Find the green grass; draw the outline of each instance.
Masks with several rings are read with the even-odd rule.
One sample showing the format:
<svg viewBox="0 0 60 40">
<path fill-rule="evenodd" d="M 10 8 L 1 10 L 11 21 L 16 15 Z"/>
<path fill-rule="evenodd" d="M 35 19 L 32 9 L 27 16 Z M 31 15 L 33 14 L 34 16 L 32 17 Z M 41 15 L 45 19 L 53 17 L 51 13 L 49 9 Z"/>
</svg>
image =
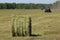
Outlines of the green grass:
<svg viewBox="0 0 60 40">
<path fill-rule="evenodd" d="M 58 11 L 54 11 L 51 13 L 45 13 L 44 11 L 37 9 L 32 9 L 28 10 L 27 8 L 26 10 L 24 9 L 19 10 L 21 9 L 14 9 L 16 10 L 10 9 L 11 10 L 3 9 L 5 10 L 0 10 L 0 40 L 60 40 L 60 12 Z M 43 36 L 35 37 L 12 37 L 12 29 L 11 31 L 12 27 L 12 20 L 14 15 L 20 16 L 18 15 L 25 15 L 33 17 L 32 18 L 32 27 L 33 25 L 32 29 L 33 27 L 32 33 L 37 34 L 39 34 Z"/>
</svg>

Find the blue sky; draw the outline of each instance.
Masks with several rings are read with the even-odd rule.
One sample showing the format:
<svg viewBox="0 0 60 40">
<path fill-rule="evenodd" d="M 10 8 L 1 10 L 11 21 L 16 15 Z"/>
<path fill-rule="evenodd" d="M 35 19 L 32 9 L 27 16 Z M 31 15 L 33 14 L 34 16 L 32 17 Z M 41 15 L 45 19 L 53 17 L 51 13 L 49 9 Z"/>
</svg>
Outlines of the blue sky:
<svg viewBox="0 0 60 40">
<path fill-rule="evenodd" d="M 56 0 L 0 0 L 0 3 L 14 3 L 12 2 L 17 3 L 46 3 L 47 4 L 56 2 Z"/>
</svg>

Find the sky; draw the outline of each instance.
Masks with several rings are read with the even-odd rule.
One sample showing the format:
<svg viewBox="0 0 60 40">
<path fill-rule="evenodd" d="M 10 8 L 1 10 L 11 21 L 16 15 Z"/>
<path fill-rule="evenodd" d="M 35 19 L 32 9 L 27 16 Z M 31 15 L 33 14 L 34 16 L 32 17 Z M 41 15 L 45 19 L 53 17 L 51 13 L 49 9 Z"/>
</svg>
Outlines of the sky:
<svg viewBox="0 0 60 40">
<path fill-rule="evenodd" d="M 0 0 L 0 3 L 36 3 L 36 4 L 38 3 L 42 3 L 45 4 L 43 3 L 47 4 L 56 2 L 56 0 Z"/>
</svg>

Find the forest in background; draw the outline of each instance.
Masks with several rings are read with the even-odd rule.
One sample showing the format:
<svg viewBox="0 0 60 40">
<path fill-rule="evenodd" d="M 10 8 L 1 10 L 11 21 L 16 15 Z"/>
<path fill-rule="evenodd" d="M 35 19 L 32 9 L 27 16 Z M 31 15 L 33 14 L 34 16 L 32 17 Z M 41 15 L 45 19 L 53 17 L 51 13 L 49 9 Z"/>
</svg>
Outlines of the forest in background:
<svg viewBox="0 0 60 40">
<path fill-rule="evenodd" d="M 52 8 L 52 4 L 35 4 L 31 3 L 27 4 L 23 3 L 0 3 L 0 9 L 42 9 L 46 7 L 48 7 Z"/>
<path fill-rule="evenodd" d="M 60 1 L 56 1 L 55 3 L 51 4 L 40 4 L 28 3 L 0 3 L 0 9 L 42 9 L 46 7 L 54 8 L 58 8 L 59 10 L 60 6 Z"/>
</svg>

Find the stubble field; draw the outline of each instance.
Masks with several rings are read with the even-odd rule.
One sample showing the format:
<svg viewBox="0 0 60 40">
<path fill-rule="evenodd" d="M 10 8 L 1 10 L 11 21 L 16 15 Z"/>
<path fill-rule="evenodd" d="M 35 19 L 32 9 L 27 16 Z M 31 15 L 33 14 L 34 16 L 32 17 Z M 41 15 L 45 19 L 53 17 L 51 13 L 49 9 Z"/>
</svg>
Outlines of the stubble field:
<svg viewBox="0 0 60 40">
<path fill-rule="evenodd" d="M 58 11 L 52 11 L 52 13 L 46 13 L 42 10 L 38 9 L 29 9 L 31 10 L 25 9 L 13 9 L 15 10 L 11 9 L 10 10 L 6 9 L 3 9 L 1 10 L 0 11 L 0 40 L 60 40 L 60 12 Z M 12 37 L 12 20 L 14 15 L 18 15 L 16 16 L 21 15 L 26 15 L 31 17 L 32 19 L 32 30 L 33 28 L 32 33 L 36 34 L 40 34 L 42 36 L 32 37 Z"/>
</svg>

